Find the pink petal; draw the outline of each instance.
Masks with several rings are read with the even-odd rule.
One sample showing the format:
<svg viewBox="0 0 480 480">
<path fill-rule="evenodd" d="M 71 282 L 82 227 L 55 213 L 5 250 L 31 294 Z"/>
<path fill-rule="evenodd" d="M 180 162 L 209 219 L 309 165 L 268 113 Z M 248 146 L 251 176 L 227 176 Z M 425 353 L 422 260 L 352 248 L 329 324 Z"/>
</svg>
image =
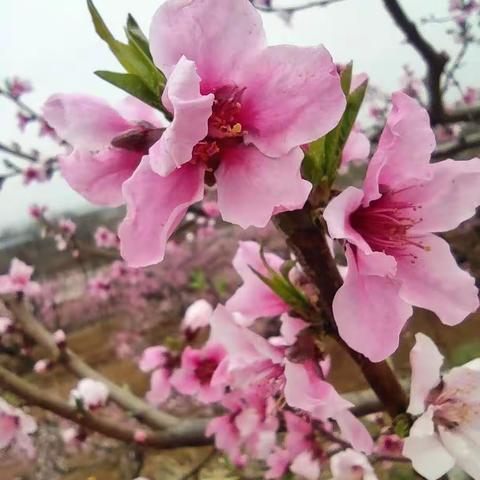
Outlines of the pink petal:
<svg viewBox="0 0 480 480">
<path fill-rule="evenodd" d="M 142 155 L 138 153 L 114 148 L 110 148 L 96 153 L 92 153 L 84 151 L 75 151 L 67 156 L 60 157 L 60 166 L 62 174 L 71 187 L 91 202 L 98 205 L 117 206 L 123 204 L 122 184 L 130 178 L 140 162 Z"/>
<path fill-rule="evenodd" d="M 421 233 L 438 232 L 447 231 L 457 227 L 460 223 L 474 215 L 476 207 L 480 204 L 480 157 L 465 161 L 447 160 L 431 165 L 432 179 L 428 182 L 423 183 L 405 192 L 405 199 L 412 203 L 422 207 L 417 211 L 421 220 L 418 224 L 413 226 L 411 231 Z"/>
<path fill-rule="evenodd" d="M 242 69 L 244 62 L 266 46 L 266 41 L 260 14 L 247 0 L 198 0 L 193 2 L 189 0 L 171 0 L 162 4 L 154 15 L 150 29 L 150 48 L 156 65 L 168 76 L 183 55 L 195 63 L 203 82 L 207 82 L 206 89 L 211 90 L 215 88 L 234 83 L 235 74 Z"/>
<path fill-rule="evenodd" d="M 431 155 L 436 145 L 435 138 L 430 126 L 429 114 L 413 99 L 401 92 L 395 92 L 392 97 L 392 109 L 387 119 L 387 123 L 383 131 L 376 151 L 369 164 L 364 184 L 365 197 L 364 204 L 380 197 L 379 185 L 385 185 L 397 189 L 409 184 L 413 181 L 428 179 L 430 175 L 429 164 Z"/>
<path fill-rule="evenodd" d="M 139 267 L 153 264 L 162 260 L 164 256 L 167 240 L 181 221 L 189 206 L 203 198 L 203 168 L 196 166 L 186 165 L 166 177 L 162 177 L 151 170 L 148 157 L 144 157 L 140 165 L 131 178 L 124 184 L 123 191 L 127 207 L 127 215 L 119 229 L 119 235 L 121 242 L 121 253 L 129 265 Z"/>
<path fill-rule="evenodd" d="M 320 475 L 320 464 L 319 460 L 314 458 L 313 455 L 310 451 L 305 451 L 297 456 L 293 461 L 290 467 L 290 471 L 295 474 L 300 476 L 308 480 L 317 480 Z"/>
<path fill-rule="evenodd" d="M 360 248 L 364 251 L 368 253 L 372 251 L 369 245 L 363 238 L 352 226 L 350 222 L 350 217 L 353 212 L 359 208 L 364 197 L 364 193 L 358 188 L 350 186 L 343 191 L 331 200 L 325 209 L 323 217 L 326 222 L 331 239 L 344 239 Z"/>
<path fill-rule="evenodd" d="M 115 136 L 131 128 L 131 124 L 127 121 L 105 102 L 101 99 L 84 95 L 66 95 L 58 94 L 50 97 L 43 107 L 43 116 L 59 137 L 65 140 L 75 148 L 89 151 L 93 151 L 107 147 Z"/>
<path fill-rule="evenodd" d="M 353 130 L 350 134 L 344 147 L 342 152 L 341 165 L 344 166 L 348 165 L 348 163 L 358 161 L 363 161 L 367 159 L 369 155 L 370 151 L 370 143 L 366 135 L 358 131 Z"/>
<path fill-rule="evenodd" d="M 16 417 L 0 411 L 0 449 L 3 449 L 10 445 L 10 444 L 14 439 L 16 435 L 19 428 Z"/>
<path fill-rule="evenodd" d="M 403 300 L 414 305 L 431 310 L 437 315 L 445 325 L 455 325 L 464 320 L 466 316 L 475 311 L 479 306 L 478 293 L 474 278 L 458 266 L 450 251 L 448 243 L 444 240 L 434 235 L 429 235 L 418 239 L 428 248 L 423 249 L 413 245 L 398 258 L 398 267 L 397 276 L 402 282 L 400 293 Z"/>
<path fill-rule="evenodd" d="M 399 293 L 400 288 L 399 283 L 385 275 L 389 270 L 377 270 L 381 264 L 378 260 L 385 261 L 384 267 L 391 268 L 380 253 L 362 256 L 363 273 L 350 247 L 347 247 L 348 272 L 343 285 L 338 291 L 333 302 L 333 311 L 340 335 L 350 347 L 367 356 L 371 361 L 378 362 L 392 354 L 398 347 L 400 333 L 407 320 L 412 314 L 412 308 L 400 298 Z"/>
<path fill-rule="evenodd" d="M 118 109 L 122 116 L 130 122 L 147 122 L 157 127 L 163 126 L 164 122 L 161 118 L 158 111 L 137 98 L 132 96 L 128 96 L 118 104 Z"/>
<path fill-rule="evenodd" d="M 331 457 L 330 464 L 331 471 L 334 479 L 339 480 L 352 480 L 356 478 L 363 480 L 370 480 L 377 479 L 372 466 L 366 456 L 352 449 L 348 449 L 335 454 Z"/>
<path fill-rule="evenodd" d="M 336 414 L 334 418 L 338 425 L 341 431 L 342 437 L 346 439 L 351 444 L 355 450 L 358 450 L 368 454 L 372 452 L 374 444 L 372 437 L 363 423 L 348 410 L 344 410 Z"/>
<path fill-rule="evenodd" d="M 285 341 L 286 345 L 293 345 L 295 342 L 298 334 L 303 330 L 309 326 L 309 324 L 303 320 L 296 317 L 292 317 L 286 313 L 281 316 L 281 325 L 280 332 Z"/>
<path fill-rule="evenodd" d="M 302 47 L 282 45 L 267 48 L 251 62 L 244 71 L 244 77 L 238 84 L 247 87 L 242 98 L 241 123 L 247 133 L 245 139 L 247 143 L 252 142 L 266 155 L 277 157 L 285 155 L 294 148 L 311 142 L 325 135 L 337 125 L 345 109 L 346 101 L 340 85 L 338 73 L 329 53 L 323 46 L 311 47 Z"/>
<path fill-rule="evenodd" d="M 200 92 L 200 78 L 197 73 L 193 62 L 181 56 L 167 83 L 163 96 L 163 101 L 166 106 L 173 114 L 174 118 L 161 137 L 149 150 L 151 167 L 154 171 L 164 177 L 192 159 L 193 147 L 207 136 L 208 130 L 208 119 L 212 113 L 212 106 L 214 98 L 212 94 L 204 96 Z"/>
<path fill-rule="evenodd" d="M 239 146 L 226 151 L 221 163 L 215 174 L 217 182 L 218 198 L 218 204 L 224 220 L 237 224 L 244 228 L 251 226 L 265 227 L 277 207 L 281 207 L 286 210 L 295 210 L 303 207 L 311 189 L 311 184 L 301 178 L 300 167 L 304 155 L 300 148 L 294 149 L 286 156 L 274 159 L 265 156 L 254 147 Z"/>
<path fill-rule="evenodd" d="M 260 255 L 260 245 L 252 241 L 247 242 L 240 242 L 239 247 L 233 261 L 233 266 L 242 277 L 243 283 L 226 303 L 226 307 L 233 312 L 238 312 L 242 314 L 250 324 L 256 319 L 260 317 L 276 316 L 284 312 L 289 308 L 282 299 L 273 292 L 252 270 L 253 269 L 264 275 L 268 275 L 267 270 L 262 261 Z M 266 253 L 266 259 L 268 263 L 274 270 L 278 270 L 283 262 L 281 258 L 271 253 Z"/>
<path fill-rule="evenodd" d="M 421 333 L 417 333 L 415 337 L 417 342 L 410 352 L 410 362 L 412 370 L 410 396 L 410 403 L 408 408 L 408 412 L 414 415 L 420 415 L 425 409 L 425 402 L 430 391 L 438 385 L 440 381 L 440 370 L 443 363 L 443 357 L 436 346 L 430 338 Z"/>
<path fill-rule="evenodd" d="M 146 398 L 149 403 L 154 406 L 158 406 L 165 402 L 170 395 L 171 391 L 171 386 L 169 380 L 169 372 L 163 368 L 159 368 L 152 373 L 151 380 L 150 390 L 146 393 Z"/>
<path fill-rule="evenodd" d="M 143 352 L 139 362 L 139 368 L 144 372 L 148 372 L 158 368 L 165 365 L 167 358 L 168 350 L 163 346 L 153 346 L 145 349 Z"/>
</svg>

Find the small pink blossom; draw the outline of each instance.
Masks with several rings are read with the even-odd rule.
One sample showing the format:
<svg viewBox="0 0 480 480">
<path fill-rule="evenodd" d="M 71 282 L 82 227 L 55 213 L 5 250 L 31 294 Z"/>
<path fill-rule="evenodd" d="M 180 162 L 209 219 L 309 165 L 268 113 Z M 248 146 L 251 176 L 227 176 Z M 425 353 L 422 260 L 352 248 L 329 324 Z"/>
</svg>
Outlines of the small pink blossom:
<svg viewBox="0 0 480 480">
<path fill-rule="evenodd" d="M 245 325 L 253 323 L 255 319 L 261 317 L 276 316 L 289 310 L 288 305 L 280 298 L 255 274 L 253 269 L 263 275 L 268 276 L 268 271 L 261 258 L 260 253 L 260 245 L 252 241 L 239 242 L 239 247 L 233 260 L 233 266 L 242 278 L 243 283 L 226 303 L 226 307 L 233 312 L 238 312 L 243 316 L 246 322 Z M 272 253 L 265 253 L 265 257 L 266 261 L 271 268 L 278 272 L 284 261 L 279 257 Z"/>
<path fill-rule="evenodd" d="M 118 238 L 116 234 L 104 226 L 101 226 L 96 229 L 94 236 L 95 244 L 100 248 L 117 248 L 119 244 Z"/>
<path fill-rule="evenodd" d="M 167 240 L 183 218 L 189 206 L 203 199 L 204 183 L 217 185 L 218 206 L 224 220 L 246 227 L 251 226 L 264 227 L 275 212 L 302 208 L 312 187 L 301 177 L 300 166 L 304 155 L 300 146 L 324 135 L 337 124 L 345 108 L 345 97 L 340 86 L 339 76 L 328 52 L 324 47 L 267 46 L 261 16 L 248 0 L 207 0 L 199 2 L 167 0 L 158 9 L 152 21 L 150 31 L 150 45 L 154 63 L 167 76 L 167 84 L 162 97 L 163 104 L 173 115 L 173 120 L 161 137 L 152 147 L 124 188 L 128 214 L 119 231 L 122 255 L 133 266 L 145 266 L 163 260 Z"/>
<path fill-rule="evenodd" d="M 430 309 L 447 325 L 458 324 L 479 305 L 474 279 L 457 265 L 446 242 L 441 238 L 431 233 L 451 230 L 474 214 L 476 206 L 480 204 L 480 159 L 465 161 L 448 160 L 430 164 L 430 156 L 436 144 L 427 113 L 417 102 L 399 91 L 393 95 L 393 106 L 375 153 L 370 162 L 362 190 L 351 186 L 331 200 L 324 213 L 331 237 L 345 240 L 348 269 L 344 284 L 338 291 L 333 302 L 334 315 L 341 336 L 351 347 L 367 356 L 371 361 L 381 361 L 396 350 L 401 330 L 412 313 L 412 305 Z"/>
<path fill-rule="evenodd" d="M 30 116 L 20 111 L 18 112 L 17 113 L 17 124 L 20 131 L 23 132 L 25 131 L 26 127 L 29 123 L 33 121 L 33 117 Z"/>
<path fill-rule="evenodd" d="M 0 338 L 11 331 L 13 327 L 13 323 L 12 320 L 6 317 L 0 317 Z"/>
<path fill-rule="evenodd" d="M 8 92 L 14 99 L 19 99 L 23 95 L 32 91 L 33 89 L 31 84 L 29 81 L 21 79 L 18 77 L 14 77 L 10 80 L 7 80 L 6 84 Z"/>
<path fill-rule="evenodd" d="M 109 394 L 107 386 L 101 382 L 87 378 L 79 381 L 77 385 L 70 393 L 70 399 L 71 403 L 75 404 L 78 402 L 87 410 L 93 410 L 102 407 L 106 405 Z"/>
<path fill-rule="evenodd" d="M 34 364 L 33 369 L 35 373 L 40 374 L 44 373 L 48 370 L 51 365 L 51 364 L 50 360 L 46 359 L 40 359 Z"/>
<path fill-rule="evenodd" d="M 36 204 L 34 204 L 29 207 L 29 213 L 32 218 L 36 220 L 40 220 L 46 212 L 47 208 L 46 206 L 40 206 Z"/>
<path fill-rule="evenodd" d="M 18 293 L 22 292 L 28 295 L 34 295 L 40 292 L 40 286 L 37 282 L 32 282 L 31 279 L 34 269 L 15 257 L 10 264 L 9 273 L 4 275 L 0 275 L 0 294 Z"/>
<path fill-rule="evenodd" d="M 224 394 L 225 388 L 227 384 L 227 377 L 226 372 L 219 373 L 218 368 L 221 362 L 225 357 L 225 351 L 221 345 L 209 344 L 199 350 L 195 350 L 187 346 L 182 354 L 181 365 L 173 374 L 170 380 L 171 385 L 182 394 L 194 396 L 201 402 L 206 403 L 212 403 L 221 399 Z"/>
<path fill-rule="evenodd" d="M 365 455 L 351 449 L 347 449 L 332 456 L 330 463 L 330 467 L 333 479 L 331 480 L 379 480 L 373 468 L 368 459 Z"/>
<path fill-rule="evenodd" d="M 134 441 L 139 444 L 144 444 L 147 438 L 147 433 L 143 430 L 135 430 L 134 435 Z"/>
<path fill-rule="evenodd" d="M 210 318 L 213 312 L 213 309 L 209 302 L 203 299 L 197 300 L 188 307 L 186 311 L 183 319 L 181 325 L 182 330 L 187 331 L 193 333 L 197 331 L 202 328 L 209 326 Z"/>
<path fill-rule="evenodd" d="M 443 361 L 443 357 L 431 339 L 419 332 L 416 336 L 416 343 L 410 354 L 412 373 L 410 400 L 408 412 L 413 415 L 420 415 L 411 428 L 409 436 L 404 441 L 403 455 L 410 459 L 415 470 L 429 480 L 434 480 L 444 475 L 456 464 L 474 479 L 480 479 L 480 458 L 478 454 L 480 450 L 480 359 L 473 360 L 462 366 L 454 368 L 443 375 L 439 374 Z"/>
<path fill-rule="evenodd" d="M 100 274 L 93 278 L 88 281 L 88 290 L 91 295 L 101 300 L 105 301 L 110 297 L 111 291 L 111 284 L 110 280 L 105 275 Z"/>
<path fill-rule="evenodd" d="M 34 457 L 35 453 L 35 449 L 29 436 L 37 430 L 37 425 L 34 419 L 19 409 L 15 408 L 0 397 L 0 450 L 12 446 L 17 447 L 25 452 L 30 459 Z"/>
<path fill-rule="evenodd" d="M 64 346 L 66 342 L 66 335 L 64 331 L 60 329 L 57 329 L 53 334 L 53 338 L 55 342 L 58 346 Z"/>
<path fill-rule="evenodd" d="M 465 92 L 463 96 L 463 100 L 466 105 L 471 105 L 475 104 L 479 97 L 478 92 L 478 90 L 472 87 L 468 87 Z"/>
<path fill-rule="evenodd" d="M 39 182 L 43 182 L 47 179 L 47 175 L 43 166 L 35 164 L 31 164 L 22 171 L 23 181 L 24 185 L 28 185 L 34 181 Z"/>
<path fill-rule="evenodd" d="M 140 360 L 139 365 L 140 369 L 145 372 L 152 372 L 150 383 L 150 389 L 146 395 L 148 402 L 155 406 L 159 406 L 167 400 L 170 395 L 172 387 L 170 381 L 172 370 L 171 366 L 172 360 L 170 352 L 164 346 L 155 346 L 145 349 Z"/>
<path fill-rule="evenodd" d="M 76 231 L 76 225 L 71 219 L 67 218 L 61 218 L 58 222 L 58 227 L 60 231 L 61 234 L 66 237 L 70 237 L 73 236 Z"/>
<path fill-rule="evenodd" d="M 403 440 L 398 436 L 394 434 L 389 434 L 385 435 L 381 435 L 378 439 L 376 443 L 375 451 L 380 454 L 389 455 L 396 455 L 400 456 L 402 454 L 403 444 Z"/>
</svg>

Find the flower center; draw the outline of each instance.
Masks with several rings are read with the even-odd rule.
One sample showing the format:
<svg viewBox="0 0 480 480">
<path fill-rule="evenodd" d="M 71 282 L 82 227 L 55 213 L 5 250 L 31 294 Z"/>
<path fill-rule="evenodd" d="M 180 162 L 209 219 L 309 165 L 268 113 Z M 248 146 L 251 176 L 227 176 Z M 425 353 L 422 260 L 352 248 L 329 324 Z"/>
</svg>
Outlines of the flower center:
<svg viewBox="0 0 480 480">
<path fill-rule="evenodd" d="M 205 180 L 207 184 L 213 185 L 215 181 L 213 174 L 220 164 L 221 154 L 224 149 L 242 142 L 242 138 L 245 133 L 240 122 L 241 102 L 242 95 L 245 90 L 234 85 L 226 85 L 215 90 L 211 116 L 208 121 L 208 135 L 194 147 L 192 154 L 191 164 L 202 163 L 206 165 L 206 176 Z"/>
<path fill-rule="evenodd" d="M 200 360 L 194 371 L 196 377 L 202 385 L 209 384 L 211 380 L 214 373 L 218 366 L 217 360 L 210 358 Z"/>
<path fill-rule="evenodd" d="M 373 250 L 388 253 L 395 253 L 396 256 L 401 255 L 401 250 L 408 246 L 414 246 L 424 249 L 429 249 L 419 239 L 409 233 L 410 229 L 422 220 L 415 213 L 422 207 L 395 197 L 399 192 L 388 192 L 379 199 L 373 201 L 366 207 L 361 207 L 352 213 L 350 220 L 352 227 L 359 232 Z M 408 253 L 412 257 L 413 261 L 417 258 L 414 254 Z"/>
</svg>

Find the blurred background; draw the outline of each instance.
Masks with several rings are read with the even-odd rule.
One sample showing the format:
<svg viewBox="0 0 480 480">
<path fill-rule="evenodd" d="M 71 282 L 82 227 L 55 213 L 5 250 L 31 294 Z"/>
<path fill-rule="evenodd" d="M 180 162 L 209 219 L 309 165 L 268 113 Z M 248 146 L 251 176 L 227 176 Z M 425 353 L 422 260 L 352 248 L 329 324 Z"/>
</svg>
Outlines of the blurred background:
<svg viewBox="0 0 480 480">
<path fill-rule="evenodd" d="M 44 102 L 51 94 L 80 92 L 101 97 L 114 105 L 125 97 L 124 93 L 93 75 L 94 70 L 119 70 L 115 58 L 95 33 L 84 0 L 1 0 L 0 5 L 0 126 L 0 274 L 6 272 L 12 258 L 17 257 L 35 267 L 36 280 L 43 282 L 43 293 L 34 306 L 39 318 L 50 330 L 64 329 L 69 336 L 69 345 L 91 365 L 142 397 L 148 387 L 148 378 L 137 369 L 138 354 L 148 345 L 175 343 L 177 328 L 189 303 L 204 297 L 213 304 L 225 301 L 240 281 L 230 264 L 240 239 L 257 239 L 279 254 L 287 255 L 283 241 L 272 227 L 244 231 L 222 223 L 215 213 L 200 209 L 190 214 L 176 236 L 166 261 L 161 266 L 137 271 L 128 269 L 119 259 L 115 229 L 124 214 L 122 208 L 103 210 L 92 206 L 70 188 L 55 169 L 54 158 L 64 149 L 38 115 Z M 428 69 L 416 50 L 405 41 L 405 34 L 395 25 L 382 0 L 336 0 L 327 5 L 295 11 L 305 0 L 282 0 L 261 3 L 264 25 L 271 44 L 289 43 L 299 45 L 324 44 L 339 65 L 353 60 L 354 72 L 369 74 L 369 94 L 359 117 L 359 127 L 372 138 L 373 149 L 392 92 L 403 89 L 428 105 L 428 93 L 423 83 Z M 96 479 L 101 480 L 132 479 L 141 474 L 153 480 L 185 479 L 195 464 L 208 453 L 208 448 L 139 455 L 129 448 L 93 435 L 79 446 L 65 440 L 70 427 L 45 414 L 39 434 L 39 454 L 33 466 L 12 452 L 0 452 L 0 479 Z M 460 2 L 458 9 L 447 0 L 402 0 L 401 6 L 436 50 L 448 52 L 453 73 L 446 80 L 444 101 L 448 108 L 478 107 L 480 82 L 479 9 L 466 10 L 469 2 Z M 444 350 L 452 366 L 480 354 L 480 320 L 474 316 L 455 329 L 444 328 L 432 315 L 419 310 L 394 361 L 400 373 L 408 374 L 406 359 L 414 331 L 421 329 L 431 335 Z M 116 37 L 122 38 L 126 15 L 131 12 L 145 32 L 160 0 L 96 0 L 95 4 Z M 42 372 L 33 370 L 36 362 L 43 359 L 44 352 L 35 349 L 21 362 L 0 351 L 0 362 L 17 362 L 13 368 L 37 384 L 66 396 L 75 381 L 57 366 Z M 478 216 L 447 235 L 460 263 L 480 279 L 480 227 Z M 479 144 L 465 142 L 469 134 L 478 134 L 478 120 L 435 125 L 438 141 L 457 158 L 470 158 L 480 153 Z M 359 374 L 341 355 L 332 372 L 344 391 L 355 391 L 364 388 Z M 234 471 L 225 461 L 218 459 L 198 473 L 198 478 L 257 478 L 254 473 Z M 185 414 L 198 411 L 198 406 L 173 397 L 166 408 Z M 364 166 L 361 162 L 344 171 L 343 182 L 360 181 Z M 27 90 L 16 98 L 8 98 L 15 81 Z M 35 166 L 43 162 L 49 167 L 39 173 Z"/>
</svg>

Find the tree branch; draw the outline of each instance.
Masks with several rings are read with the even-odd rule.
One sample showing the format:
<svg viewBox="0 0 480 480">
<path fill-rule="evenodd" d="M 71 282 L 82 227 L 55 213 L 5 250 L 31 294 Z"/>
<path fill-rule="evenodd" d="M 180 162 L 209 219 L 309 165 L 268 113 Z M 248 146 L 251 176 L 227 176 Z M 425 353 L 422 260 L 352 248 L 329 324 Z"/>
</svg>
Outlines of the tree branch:
<svg viewBox="0 0 480 480">
<path fill-rule="evenodd" d="M 135 443 L 135 430 L 124 428 L 117 422 L 113 422 L 92 413 L 80 410 L 73 406 L 32 385 L 9 371 L 0 365 L 0 386 L 24 400 L 30 405 L 42 408 L 71 421 L 87 429 L 127 443 Z M 183 421 L 174 426 L 159 432 L 146 432 L 146 437 L 143 446 L 167 449 L 188 446 L 200 446 L 212 444 L 212 440 L 204 435 L 208 419 L 196 419 Z"/>
<path fill-rule="evenodd" d="M 11 312 L 15 320 L 25 333 L 29 337 L 45 348 L 53 361 L 58 361 L 79 378 L 90 378 L 102 382 L 108 387 L 111 399 L 120 406 L 129 411 L 139 420 L 154 429 L 162 429 L 177 424 L 179 419 L 171 415 L 151 407 L 150 405 L 127 390 L 122 388 L 99 373 L 88 365 L 77 355 L 68 348 L 59 349 L 51 334 L 36 320 L 23 300 L 15 297 L 8 297 L 4 299 L 7 307 Z"/>
<path fill-rule="evenodd" d="M 457 140 L 439 145 L 433 154 L 432 159 L 437 161 L 454 156 L 461 152 L 475 148 L 480 148 L 480 133 L 475 133 L 461 137 Z"/>
<path fill-rule="evenodd" d="M 334 3 L 337 3 L 344 0 L 313 0 L 297 6 L 287 7 L 276 7 L 270 4 L 264 5 L 260 5 L 254 0 L 252 2 L 257 9 L 261 11 L 270 13 L 273 12 L 286 12 L 291 13 L 316 7 L 324 7 Z"/>
<path fill-rule="evenodd" d="M 417 52 L 421 55 L 427 66 L 427 77 L 426 81 L 429 94 L 429 111 L 432 123 L 433 124 L 441 123 L 444 112 L 444 108 L 441 87 L 441 78 L 449 58 L 447 54 L 443 52 L 437 52 L 433 47 L 422 35 L 413 22 L 409 19 L 397 0 L 383 0 L 386 9 L 397 25 L 405 35 L 408 41 Z"/>
</svg>

